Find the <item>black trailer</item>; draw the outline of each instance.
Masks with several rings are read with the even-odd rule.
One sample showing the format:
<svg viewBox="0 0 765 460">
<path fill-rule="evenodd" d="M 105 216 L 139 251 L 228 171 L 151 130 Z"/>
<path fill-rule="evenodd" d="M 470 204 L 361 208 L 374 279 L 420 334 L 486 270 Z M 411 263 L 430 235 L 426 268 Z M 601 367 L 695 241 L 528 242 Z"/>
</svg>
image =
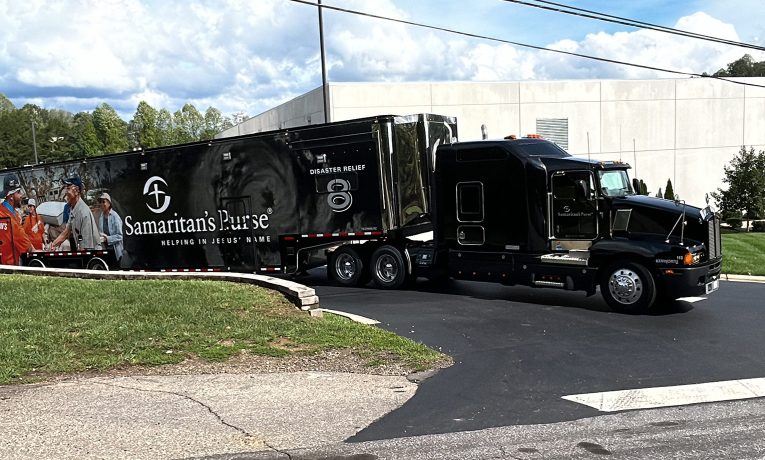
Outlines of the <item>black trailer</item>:
<svg viewBox="0 0 765 460">
<path fill-rule="evenodd" d="M 634 312 L 646 311 L 660 300 L 711 293 L 718 288 L 722 260 L 719 220 L 709 208 L 700 209 L 681 202 L 635 195 L 627 174 L 630 165 L 576 158 L 549 141 L 533 138 L 458 143 L 455 118 L 425 114 L 408 116 L 382 116 L 111 155 L 79 161 L 35 166 L 1 173 L 18 175 L 28 194 L 49 207 L 49 228 L 61 224 L 60 179 L 77 174 L 86 186 L 85 199 L 92 207 L 101 192 L 109 193 L 115 210 L 122 216 L 125 254 L 119 262 L 101 248 L 79 248 L 75 251 L 34 252 L 22 259 L 29 265 L 186 271 L 221 270 L 293 275 L 326 262 L 328 276 L 343 285 L 362 285 L 372 280 L 380 288 L 399 289 L 417 277 L 452 278 L 584 291 L 593 295 L 598 287 L 612 309 Z M 410 238 L 431 230 L 432 238 L 423 241 Z"/>
<path fill-rule="evenodd" d="M 24 263 L 34 266 L 182 271 L 231 271 L 292 274 L 326 262 L 325 249 L 347 241 L 392 239 L 429 229 L 430 162 L 432 147 L 457 140 L 456 119 L 434 115 L 384 116 L 150 149 L 51 164 L 44 164 L 0 172 L 0 181 L 13 174 L 19 178 L 28 198 L 35 198 L 50 232 L 66 224 L 63 220 L 64 199 L 61 190 L 63 178 L 79 176 L 85 188 L 81 196 L 100 223 L 97 201 L 101 194 L 107 192 L 123 224 L 124 255 L 119 262 L 100 248 L 82 248 L 73 240 L 68 251 L 50 250 L 26 254 Z"/>
</svg>

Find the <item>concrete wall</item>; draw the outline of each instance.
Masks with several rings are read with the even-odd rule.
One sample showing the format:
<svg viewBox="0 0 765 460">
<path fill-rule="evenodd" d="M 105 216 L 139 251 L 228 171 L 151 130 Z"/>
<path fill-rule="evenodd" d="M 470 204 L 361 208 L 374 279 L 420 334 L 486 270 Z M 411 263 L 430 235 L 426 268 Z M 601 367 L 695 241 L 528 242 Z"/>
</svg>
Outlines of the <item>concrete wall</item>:
<svg viewBox="0 0 765 460">
<path fill-rule="evenodd" d="M 487 126 L 490 138 L 499 138 L 509 134 L 525 135 L 536 132 L 537 118 L 568 118 L 569 150 L 572 154 L 601 159 L 621 159 L 633 165 L 632 175 L 643 178 L 653 195 L 671 179 L 676 193 L 692 204 L 703 205 L 705 194 L 722 186 L 723 168 L 743 145 L 765 150 L 765 89 L 716 80 L 698 79 L 637 80 L 595 80 L 496 82 L 373 83 L 333 83 L 329 85 L 330 121 L 336 121 L 381 114 L 409 114 L 427 112 L 457 116 L 460 140 L 480 140 L 482 123 Z M 322 93 L 317 89 L 253 118 L 223 134 L 235 135 L 296 126 L 323 122 Z M 741 80 L 765 86 L 765 78 L 747 78 Z"/>
</svg>

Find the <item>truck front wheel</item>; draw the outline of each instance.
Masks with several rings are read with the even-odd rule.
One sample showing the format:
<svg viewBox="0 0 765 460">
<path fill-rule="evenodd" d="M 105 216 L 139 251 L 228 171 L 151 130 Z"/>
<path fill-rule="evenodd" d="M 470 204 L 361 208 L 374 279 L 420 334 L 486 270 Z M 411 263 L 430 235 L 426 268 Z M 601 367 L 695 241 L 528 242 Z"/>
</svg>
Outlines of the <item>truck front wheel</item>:
<svg viewBox="0 0 765 460">
<path fill-rule="evenodd" d="M 346 286 L 355 286 L 364 284 L 369 280 L 365 275 L 365 270 L 364 263 L 359 254 L 355 249 L 349 246 L 342 246 L 332 253 L 328 266 L 328 270 L 331 278 L 339 284 Z"/>
<path fill-rule="evenodd" d="M 407 279 L 407 271 L 402 254 L 396 247 L 389 245 L 385 245 L 378 248 L 373 254 L 371 258 L 371 274 L 374 281 L 377 286 L 384 289 L 399 289 L 404 285 Z"/>
<path fill-rule="evenodd" d="M 600 283 L 601 293 L 610 307 L 615 311 L 633 314 L 647 313 L 654 303 L 656 296 L 656 289 L 654 280 L 649 271 L 643 266 L 634 262 L 619 262 L 608 267 L 605 271 Z"/>
</svg>

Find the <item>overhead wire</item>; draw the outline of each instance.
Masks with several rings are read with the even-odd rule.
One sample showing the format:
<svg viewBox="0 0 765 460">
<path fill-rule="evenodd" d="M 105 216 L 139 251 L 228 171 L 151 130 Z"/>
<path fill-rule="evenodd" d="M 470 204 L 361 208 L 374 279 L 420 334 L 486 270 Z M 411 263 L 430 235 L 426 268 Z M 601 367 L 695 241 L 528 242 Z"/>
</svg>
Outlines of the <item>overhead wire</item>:
<svg viewBox="0 0 765 460">
<path fill-rule="evenodd" d="M 508 44 L 516 46 L 592 60 L 614 64 L 627 66 L 686 76 L 715 79 L 741 85 L 765 88 L 765 85 L 728 79 L 728 78 L 670 69 L 600 57 L 549 48 L 467 32 L 395 18 L 330 5 L 323 3 L 319 6 L 318 4 L 308 0 L 289 0 L 295 3 L 318 7 L 340 12 L 422 28 L 444 32 L 478 39 Z"/>
<path fill-rule="evenodd" d="M 692 38 L 761 51 L 765 51 L 765 47 L 753 44 L 726 39 L 668 27 L 594 11 L 545 0 L 533 0 L 534 2 L 519 0 L 503 0 L 503 1 L 550 11 L 572 15 L 585 18 L 650 30 Z M 555 7 L 542 5 L 543 4 L 556 6 Z"/>
</svg>

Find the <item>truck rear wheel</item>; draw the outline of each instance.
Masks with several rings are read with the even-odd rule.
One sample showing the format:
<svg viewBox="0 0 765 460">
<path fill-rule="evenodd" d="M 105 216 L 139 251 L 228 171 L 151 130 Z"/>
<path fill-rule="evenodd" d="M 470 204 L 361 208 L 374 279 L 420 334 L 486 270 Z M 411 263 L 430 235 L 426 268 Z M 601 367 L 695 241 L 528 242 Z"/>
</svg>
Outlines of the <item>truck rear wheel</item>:
<svg viewBox="0 0 765 460">
<path fill-rule="evenodd" d="M 342 246 L 332 253 L 328 266 L 328 270 L 331 278 L 339 284 L 346 286 L 355 286 L 365 284 L 368 280 L 368 276 L 366 275 L 364 263 L 359 254 L 355 249 L 349 246 Z"/>
<path fill-rule="evenodd" d="M 389 245 L 380 246 L 372 255 L 371 260 L 371 275 L 376 285 L 381 288 L 386 289 L 399 289 L 405 284 L 408 275 L 402 254 L 396 247 Z"/>
<path fill-rule="evenodd" d="M 610 307 L 615 311 L 634 314 L 648 313 L 656 298 L 656 288 L 654 280 L 650 273 L 644 266 L 634 262 L 619 262 L 610 266 L 605 270 L 600 285 L 602 295 Z"/>
</svg>

